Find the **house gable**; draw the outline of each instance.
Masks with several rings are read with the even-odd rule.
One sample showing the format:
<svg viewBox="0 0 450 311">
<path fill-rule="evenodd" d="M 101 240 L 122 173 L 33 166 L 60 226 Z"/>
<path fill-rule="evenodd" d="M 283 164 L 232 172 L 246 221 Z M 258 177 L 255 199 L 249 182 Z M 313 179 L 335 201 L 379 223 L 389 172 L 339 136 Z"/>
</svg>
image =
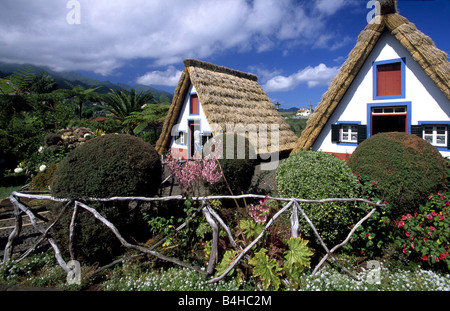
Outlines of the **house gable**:
<svg viewBox="0 0 450 311">
<path fill-rule="evenodd" d="M 444 122 L 449 119 L 450 82 L 450 67 L 445 53 L 437 49 L 431 39 L 420 32 L 405 18 L 395 13 L 379 16 L 382 21 L 378 24 L 369 24 L 359 36 L 355 47 L 333 81 L 309 120 L 305 129 L 297 142 L 293 152 L 302 148 L 345 153 L 351 154 L 357 145 L 332 144 L 331 137 L 331 125 L 340 122 L 359 122 L 363 125 L 373 125 L 367 111 L 377 103 L 385 107 L 400 105 L 413 107 L 409 117 L 403 121 L 398 115 L 395 119 L 401 127 L 402 122 L 406 122 L 406 131 L 410 132 L 412 127 L 423 121 L 416 118 L 428 119 L 432 122 Z M 402 83 L 400 93 L 392 96 L 376 96 L 376 76 L 373 71 L 377 64 L 386 64 L 400 62 L 402 67 Z M 366 138 L 371 136 L 371 127 L 366 129 Z M 345 130 L 350 129 L 346 125 Z M 338 137 L 335 132 L 334 138 Z M 359 104 L 354 103 L 359 100 Z"/>
</svg>

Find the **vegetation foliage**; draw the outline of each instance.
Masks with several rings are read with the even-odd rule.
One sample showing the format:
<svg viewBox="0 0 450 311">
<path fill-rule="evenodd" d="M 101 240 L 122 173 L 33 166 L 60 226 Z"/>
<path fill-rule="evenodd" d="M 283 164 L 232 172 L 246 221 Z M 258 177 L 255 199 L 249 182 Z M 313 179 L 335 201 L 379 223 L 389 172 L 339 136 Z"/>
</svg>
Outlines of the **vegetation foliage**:
<svg viewBox="0 0 450 311">
<path fill-rule="evenodd" d="M 377 182 L 377 187 L 383 200 L 387 200 L 394 207 L 393 216 L 397 217 L 408 212 L 412 212 L 413 208 L 424 202 L 424 200 L 430 193 L 435 192 L 444 185 L 447 176 L 445 168 L 446 164 L 444 159 L 438 150 L 428 142 L 415 135 L 398 132 L 391 132 L 387 133 L 380 133 L 371 137 L 360 144 L 353 153 L 348 162 L 353 172 Z"/>
<path fill-rule="evenodd" d="M 276 174 L 276 181 L 278 190 L 281 195 L 289 198 L 293 197 L 314 200 L 319 200 L 325 198 L 352 198 L 357 197 L 357 180 L 346 163 L 329 154 L 323 152 L 300 150 L 290 156 L 280 165 Z M 335 202 L 331 203 L 311 204 L 302 203 L 300 205 L 311 220 L 327 244 L 334 245 L 338 242 L 342 241 L 348 231 L 349 226 L 353 224 L 353 213 L 355 209 L 355 203 L 349 202 Z M 314 239 L 314 235 L 308 223 L 301 216 L 299 229 L 303 237 L 310 239 Z"/>
</svg>

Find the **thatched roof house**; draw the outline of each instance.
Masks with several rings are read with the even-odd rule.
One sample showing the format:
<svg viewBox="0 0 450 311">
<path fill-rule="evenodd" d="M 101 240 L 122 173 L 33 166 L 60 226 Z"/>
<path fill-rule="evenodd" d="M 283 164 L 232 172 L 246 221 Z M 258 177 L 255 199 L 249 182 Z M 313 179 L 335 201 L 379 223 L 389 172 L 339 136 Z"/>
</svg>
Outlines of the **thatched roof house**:
<svg viewBox="0 0 450 311">
<path fill-rule="evenodd" d="M 239 125 L 246 129 L 256 129 L 258 136 L 259 145 L 256 154 L 261 155 L 268 152 L 284 152 L 289 153 L 292 149 L 297 138 L 288 125 L 280 115 L 263 90 L 257 82 L 257 76 L 193 59 L 184 60 L 185 68 L 181 76 L 173 97 L 173 101 L 163 126 L 162 132 L 156 144 L 156 149 L 160 154 L 169 149 L 178 151 L 180 157 L 187 159 L 193 155 L 195 141 L 203 144 L 212 136 L 216 136 L 218 129 L 224 134 L 230 129 Z M 260 129 L 267 129 L 267 140 L 263 142 L 264 136 Z M 263 145 L 267 141 L 267 148 Z"/>
<path fill-rule="evenodd" d="M 356 44 L 336 77 L 332 80 L 328 90 L 323 96 L 321 101 L 309 119 L 306 127 L 297 142 L 293 152 L 303 149 L 321 150 L 333 153 L 341 158 L 347 158 L 361 141 L 381 131 L 404 131 L 419 135 L 437 147 L 443 155 L 450 155 L 450 136 L 449 132 L 450 120 L 450 67 L 446 53 L 438 49 L 430 38 L 418 30 L 416 26 L 398 13 L 396 0 L 380 0 L 380 10 L 360 34 Z"/>
</svg>

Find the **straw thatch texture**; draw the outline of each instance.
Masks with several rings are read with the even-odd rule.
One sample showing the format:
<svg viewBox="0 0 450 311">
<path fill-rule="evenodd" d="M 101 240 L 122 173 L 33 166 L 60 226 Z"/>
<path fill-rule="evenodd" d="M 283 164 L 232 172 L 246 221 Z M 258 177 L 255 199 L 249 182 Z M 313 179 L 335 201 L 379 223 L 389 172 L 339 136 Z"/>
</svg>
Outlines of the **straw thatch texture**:
<svg viewBox="0 0 450 311">
<path fill-rule="evenodd" d="M 297 138 L 288 125 L 276 110 L 266 94 L 258 83 L 256 76 L 227 68 L 195 60 L 184 60 L 185 68 L 177 86 L 168 115 L 164 123 L 161 135 L 156 146 L 157 151 L 161 153 L 168 148 L 171 140 L 171 128 L 177 123 L 185 97 L 191 82 L 194 86 L 209 124 L 218 124 L 225 134 L 227 124 L 234 126 L 241 124 L 245 127 L 254 125 L 259 132 L 259 125 L 264 125 L 267 129 L 268 151 L 273 152 L 291 151 Z M 272 146 L 270 128 L 272 124 L 279 124 L 279 150 Z M 261 154 L 268 152 L 263 148 L 256 153 Z"/>
<path fill-rule="evenodd" d="M 438 49 L 430 38 L 418 30 L 415 25 L 402 16 L 396 13 L 379 16 L 380 20 L 379 24 L 368 24 L 358 37 L 356 45 L 350 53 L 348 58 L 341 68 L 338 74 L 331 82 L 329 89 L 323 96 L 321 101 L 314 112 L 309 119 L 306 127 L 297 141 L 292 153 L 302 149 L 310 149 L 349 87 L 384 31 L 390 32 L 402 45 L 409 52 L 413 58 L 433 81 L 446 97 L 450 100 L 450 67 L 446 53 Z M 385 9 L 389 12 L 393 9 Z"/>
</svg>

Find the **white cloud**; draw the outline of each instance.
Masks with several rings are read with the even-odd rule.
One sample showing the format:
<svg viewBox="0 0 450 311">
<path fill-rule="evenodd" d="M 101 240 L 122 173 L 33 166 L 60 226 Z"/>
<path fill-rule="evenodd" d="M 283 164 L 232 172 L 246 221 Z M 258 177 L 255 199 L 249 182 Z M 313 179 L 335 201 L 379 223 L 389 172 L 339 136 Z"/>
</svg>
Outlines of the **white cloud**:
<svg viewBox="0 0 450 311">
<path fill-rule="evenodd" d="M 316 10 L 325 15 L 332 15 L 342 8 L 347 5 L 348 0 L 331 0 L 333 1 L 327 0 L 316 0 L 315 6 Z"/>
<path fill-rule="evenodd" d="M 143 58 L 155 66 L 173 65 L 185 58 L 204 58 L 227 51 L 252 51 L 261 52 L 293 43 L 313 44 L 315 39 L 324 29 L 324 18 L 318 14 L 308 11 L 303 4 L 295 0 L 223 0 L 219 1 L 201 0 L 135 0 L 131 1 L 121 0 L 77 0 L 80 4 L 80 24 L 71 24 L 67 22 L 67 15 L 72 11 L 65 6 L 69 1 L 57 0 L 15 0 L 3 2 L 0 14 L 0 61 L 26 63 L 48 66 L 55 70 L 87 70 L 106 75 L 111 74 L 130 60 Z M 330 15 L 342 6 L 344 0 L 326 1 L 316 0 L 316 10 Z"/>
<path fill-rule="evenodd" d="M 280 92 L 292 90 L 301 84 L 307 84 L 307 86 L 311 88 L 321 85 L 328 85 L 333 77 L 338 73 L 339 67 L 328 67 L 324 64 L 321 63 L 315 67 L 311 67 L 309 66 L 291 75 L 287 76 L 278 75 L 270 79 L 264 84 L 263 88 L 268 92 Z"/>
<path fill-rule="evenodd" d="M 144 85 L 153 85 L 172 86 L 176 86 L 180 78 L 182 71 L 178 70 L 173 66 L 169 66 L 166 71 L 155 71 L 149 72 L 142 76 L 136 79 L 136 83 Z"/>
</svg>

